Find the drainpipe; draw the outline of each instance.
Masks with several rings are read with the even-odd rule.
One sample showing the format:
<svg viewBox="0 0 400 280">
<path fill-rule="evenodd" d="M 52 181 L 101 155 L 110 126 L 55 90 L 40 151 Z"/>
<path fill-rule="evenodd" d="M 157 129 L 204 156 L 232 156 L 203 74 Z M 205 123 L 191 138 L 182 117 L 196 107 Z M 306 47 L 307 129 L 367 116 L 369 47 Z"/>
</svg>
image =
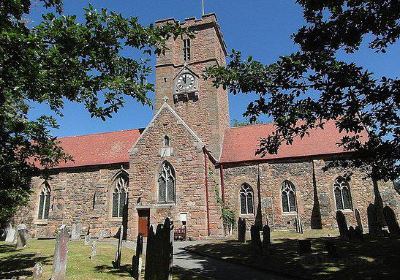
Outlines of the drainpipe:
<svg viewBox="0 0 400 280">
<path fill-rule="evenodd" d="M 209 210 L 209 206 L 208 189 L 208 158 L 207 153 L 205 149 L 203 149 L 204 155 L 205 176 L 205 182 L 206 200 L 206 204 L 207 222 L 207 231 L 209 237 L 210 235 L 210 225 Z"/>
<path fill-rule="evenodd" d="M 220 169 L 220 178 L 221 186 L 222 200 L 225 205 L 225 192 L 224 179 L 223 170 L 223 166 L 221 163 L 219 167 Z"/>
</svg>

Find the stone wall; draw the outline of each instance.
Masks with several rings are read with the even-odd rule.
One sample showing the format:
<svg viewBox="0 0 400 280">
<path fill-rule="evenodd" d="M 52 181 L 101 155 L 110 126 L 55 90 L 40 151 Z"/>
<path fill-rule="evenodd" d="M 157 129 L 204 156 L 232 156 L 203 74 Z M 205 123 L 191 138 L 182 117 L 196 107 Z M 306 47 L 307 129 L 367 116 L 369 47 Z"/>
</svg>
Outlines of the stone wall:
<svg viewBox="0 0 400 280">
<path fill-rule="evenodd" d="M 72 168 L 52 171 L 47 181 L 51 191 L 49 218 L 46 220 L 38 220 L 37 217 L 40 191 L 45 181 L 39 177 L 34 177 L 32 181 L 32 188 L 33 192 L 29 203 L 26 207 L 22 207 L 13 219 L 14 224 L 22 223 L 26 224 L 30 234 L 34 237 L 54 237 L 57 229 L 63 224 L 70 226 L 74 223 L 82 223 L 84 232 L 86 232 L 90 224 L 90 234 L 97 235 L 101 229 L 111 235 L 115 235 L 122 222 L 122 218 L 111 218 L 111 198 L 114 176 L 120 172 L 122 167 L 128 169 L 128 164 L 120 164 L 88 167 Z"/>
</svg>

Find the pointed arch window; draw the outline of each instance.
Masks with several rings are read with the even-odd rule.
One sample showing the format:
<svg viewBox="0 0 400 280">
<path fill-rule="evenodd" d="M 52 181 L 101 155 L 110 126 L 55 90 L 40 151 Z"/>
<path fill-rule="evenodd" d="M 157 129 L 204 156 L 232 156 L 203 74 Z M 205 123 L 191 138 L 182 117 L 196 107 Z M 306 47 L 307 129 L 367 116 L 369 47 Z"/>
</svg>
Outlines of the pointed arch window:
<svg viewBox="0 0 400 280">
<path fill-rule="evenodd" d="M 282 198 L 282 209 L 284 213 L 295 212 L 297 211 L 296 198 L 296 194 L 295 187 L 293 183 L 287 180 L 285 180 L 282 184 L 281 192 Z"/>
<path fill-rule="evenodd" d="M 174 169 L 170 163 L 166 162 L 164 162 L 161 167 L 160 172 L 158 178 L 158 201 L 162 203 L 168 203 L 175 202 L 175 190 L 176 178 Z"/>
<path fill-rule="evenodd" d="M 39 197 L 39 201 L 38 218 L 39 220 L 48 219 L 50 207 L 50 186 L 46 183 L 44 183 L 41 189 L 41 191 Z"/>
<path fill-rule="evenodd" d="M 340 176 L 335 180 L 334 187 L 334 193 L 336 205 L 337 210 L 352 210 L 352 202 L 349 185 L 346 179 Z"/>
<path fill-rule="evenodd" d="M 253 214 L 254 212 L 254 193 L 252 187 L 246 183 L 245 183 L 241 186 L 240 191 L 240 213 L 243 214 Z"/>
<path fill-rule="evenodd" d="M 164 138 L 164 145 L 165 147 L 169 147 L 170 143 L 170 140 L 169 136 L 165 135 Z"/>
<path fill-rule="evenodd" d="M 125 208 L 127 201 L 128 177 L 126 174 L 121 174 L 115 179 L 112 197 L 112 217 L 115 218 L 121 218 L 123 217 Z"/>
<path fill-rule="evenodd" d="M 189 61 L 191 58 L 191 44 L 190 39 L 184 39 L 183 42 L 183 53 L 184 61 Z"/>
</svg>

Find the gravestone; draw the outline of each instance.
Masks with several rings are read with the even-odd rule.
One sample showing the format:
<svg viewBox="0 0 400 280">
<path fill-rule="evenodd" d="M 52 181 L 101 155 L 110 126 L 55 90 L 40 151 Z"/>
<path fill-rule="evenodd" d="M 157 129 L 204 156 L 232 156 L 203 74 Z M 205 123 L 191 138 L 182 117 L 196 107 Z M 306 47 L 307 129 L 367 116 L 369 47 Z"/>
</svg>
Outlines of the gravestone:
<svg viewBox="0 0 400 280">
<path fill-rule="evenodd" d="M 91 251 L 90 258 L 92 261 L 97 254 L 97 242 L 96 240 L 92 243 L 92 248 L 91 248 L 92 250 Z"/>
<path fill-rule="evenodd" d="M 103 240 L 106 235 L 104 230 L 103 229 L 101 230 L 100 231 L 98 235 L 98 240 Z"/>
<path fill-rule="evenodd" d="M 348 237 L 350 241 L 353 241 L 351 242 L 357 241 L 356 234 L 355 230 L 353 226 L 350 226 L 348 230 Z"/>
<path fill-rule="evenodd" d="M 355 216 L 357 224 L 357 226 L 361 231 L 362 233 L 363 231 L 363 226 L 361 217 L 360 213 L 358 209 L 355 209 Z"/>
<path fill-rule="evenodd" d="M 262 251 L 262 245 L 260 235 L 260 230 L 258 226 L 254 225 L 252 225 L 251 228 L 250 233 L 251 231 L 251 245 L 258 250 Z"/>
<path fill-rule="evenodd" d="M 62 280 L 66 279 L 67 256 L 68 256 L 69 234 L 67 227 L 64 225 L 62 225 L 57 235 L 57 239 L 55 249 L 53 267 L 52 273 L 51 280 Z"/>
<path fill-rule="evenodd" d="M 90 245 L 91 240 L 91 236 L 90 235 L 85 235 L 84 244 L 85 245 Z"/>
<path fill-rule="evenodd" d="M 382 229 L 379 222 L 378 223 L 377 209 L 376 205 L 370 203 L 367 209 L 368 221 L 369 234 L 373 236 L 379 236 L 383 235 L 382 230 Z"/>
<path fill-rule="evenodd" d="M 385 219 L 387 225 L 391 236 L 400 236 L 400 230 L 399 225 L 397 221 L 396 216 L 394 212 L 389 206 L 385 206 L 383 209 L 383 212 Z"/>
<path fill-rule="evenodd" d="M 11 227 L 7 229 L 7 235 L 5 241 L 6 242 L 11 243 L 15 243 L 16 241 L 16 229 L 11 226 Z"/>
<path fill-rule="evenodd" d="M 121 264 L 121 253 L 122 249 L 123 229 L 124 228 L 122 224 L 120 227 L 119 241 L 118 244 L 118 248 L 116 254 L 115 259 L 112 263 L 114 268 L 115 268 L 119 269 Z"/>
<path fill-rule="evenodd" d="M 329 241 L 325 241 L 324 243 L 326 251 L 327 249 L 328 255 L 329 257 L 334 258 L 339 258 L 339 254 L 338 254 L 336 246 L 333 242 Z"/>
<path fill-rule="evenodd" d="M 81 235 L 83 226 L 82 225 L 81 223 L 74 223 L 73 225 L 72 223 L 71 236 L 71 240 L 79 240 Z"/>
<path fill-rule="evenodd" d="M 174 236 L 173 231 L 173 223 L 168 217 L 163 224 L 159 224 L 155 233 L 152 225 L 150 228 L 149 234 L 147 238 L 146 261 L 145 274 L 145 280 L 151 280 L 155 279 L 160 280 L 167 280 L 172 279 L 173 248 L 173 240 Z"/>
<path fill-rule="evenodd" d="M 42 278 L 43 271 L 43 267 L 41 263 L 36 263 L 33 270 L 33 280 L 38 280 L 38 279 Z"/>
<path fill-rule="evenodd" d="M 296 232 L 299 233 L 303 234 L 303 229 L 301 219 L 299 215 L 295 218 L 296 230 Z"/>
<path fill-rule="evenodd" d="M 355 232 L 355 236 L 356 240 L 363 242 L 364 240 L 364 238 L 362 230 L 357 226 L 356 225 Z"/>
<path fill-rule="evenodd" d="M 313 252 L 312 251 L 311 246 L 311 240 L 298 240 L 298 254 L 300 255 Z"/>
<path fill-rule="evenodd" d="M 246 219 L 242 218 L 239 218 L 238 223 L 238 241 L 244 243 L 246 242 Z"/>
<path fill-rule="evenodd" d="M 336 218 L 340 234 L 340 237 L 344 239 L 348 239 L 349 238 L 349 234 L 347 225 L 346 218 L 342 211 L 337 211 L 336 214 Z"/>
<path fill-rule="evenodd" d="M 143 243 L 143 238 L 142 234 L 139 234 L 137 238 L 136 249 L 136 255 L 133 256 L 132 263 L 132 276 L 137 280 L 141 280 L 142 263 Z"/>
<path fill-rule="evenodd" d="M 21 248 L 26 247 L 28 238 L 28 233 L 25 225 L 23 224 L 19 225 L 18 224 L 17 231 L 17 239 L 16 248 Z"/>
<path fill-rule="evenodd" d="M 271 243 L 271 236 L 270 227 L 267 225 L 266 224 L 263 228 L 263 239 L 262 244 L 264 254 L 269 252 L 269 248 Z"/>
</svg>

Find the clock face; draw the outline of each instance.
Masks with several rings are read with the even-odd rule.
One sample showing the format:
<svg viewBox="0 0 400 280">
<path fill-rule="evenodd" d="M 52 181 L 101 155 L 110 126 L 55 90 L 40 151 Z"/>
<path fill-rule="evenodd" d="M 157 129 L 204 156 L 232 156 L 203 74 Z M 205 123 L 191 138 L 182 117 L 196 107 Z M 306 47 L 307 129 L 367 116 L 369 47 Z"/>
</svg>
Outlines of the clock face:
<svg viewBox="0 0 400 280">
<path fill-rule="evenodd" d="M 177 84 L 177 88 L 180 90 L 192 90 L 195 84 L 195 79 L 193 75 L 189 73 L 183 73 L 178 79 Z"/>
</svg>

